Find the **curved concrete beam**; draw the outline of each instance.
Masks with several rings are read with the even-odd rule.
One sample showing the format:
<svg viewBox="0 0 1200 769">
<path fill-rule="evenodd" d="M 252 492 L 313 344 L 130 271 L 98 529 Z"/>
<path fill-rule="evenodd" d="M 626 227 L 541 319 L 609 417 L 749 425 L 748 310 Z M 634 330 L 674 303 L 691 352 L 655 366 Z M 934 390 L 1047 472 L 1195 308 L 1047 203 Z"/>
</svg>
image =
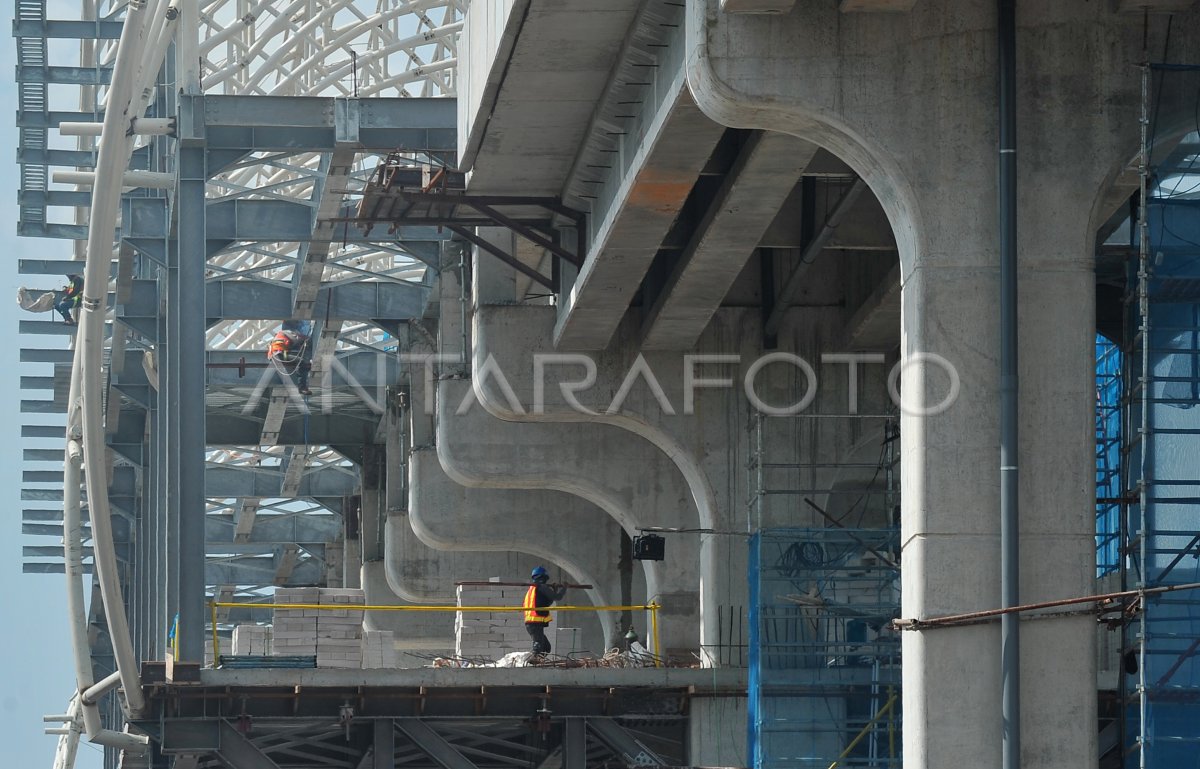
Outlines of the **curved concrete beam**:
<svg viewBox="0 0 1200 769">
<path fill-rule="evenodd" d="M 583 499 L 556 491 L 469 488 L 453 480 L 443 469 L 437 455 L 430 449 L 413 450 L 409 459 L 410 489 L 408 529 L 423 542 L 441 552 L 441 558 L 468 549 L 471 560 L 488 555 L 511 559 L 515 564 L 507 571 L 498 573 L 520 582 L 535 564 L 550 562 L 567 571 L 577 582 L 594 585 L 586 592 L 589 601 L 595 606 L 620 605 L 620 577 L 615 567 L 620 557 L 620 529 L 614 521 Z M 584 626 L 584 647 L 595 652 L 618 643 L 621 630 L 616 613 L 598 611 L 594 619 L 599 628 L 589 626 L 586 613 L 557 614 L 556 623 Z M 392 541 L 404 526 L 397 516 L 388 521 L 388 542 Z M 645 601 L 644 584 L 634 583 L 633 601 Z M 588 532 L 586 549 L 578 547 L 581 532 Z M 567 604 L 579 604 L 579 600 L 568 593 Z M 463 574 L 461 566 L 452 573 Z"/>
<path fill-rule="evenodd" d="M 697 514 L 698 528 L 719 531 L 730 530 L 733 525 L 732 510 L 721 511 L 716 490 L 702 463 L 703 441 L 697 439 L 696 418 L 677 418 L 674 430 L 664 426 L 661 420 L 646 415 L 654 411 L 640 408 L 640 400 L 649 400 L 657 410 L 661 404 L 644 388 L 630 392 L 629 405 L 610 413 L 608 409 L 630 366 L 618 352 L 599 353 L 591 358 L 596 362 L 597 384 L 578 395 L 575 404 L 569 402 L 567 394 L 552 386 L 543 388 L 534 381 L 535 355 L 550 351 L 556 308 L 550 307 L 484 306 L 475 308 L 472 388 L 478 401 L 490 413 L 504 421 L 582 423 L 594 430 L 610 426 L 638 435 L 666 456 L 685 480 Z M 736 596 L 712 589 L 724 554 L 727 576 L 730 564 L 745 563 L 745 551 L 737 554 L 716 536 L 701 536 L 699 545 L 700 591 L 700 642 L 703 664 L 715 664 L 715 658 L 703 649 L 717 642 L 719 634 L 716 606 L 722 603 L 745 605 L 744 579 Z M 675 361 L 669 370 L 680 372 L 682 355 L 664 352 L 653 357 Z M 498 367 L 511 387 L 510 393 L 491 372 Z M 538 391 L 542 391 L 542 405 L 536 405 Z M 515 392 L 519 405 L 508 397 Z M 670 398 L 678 402 L 679 389 Z"/>
<path fill-rule="evenodd" d="M 429 653 L 454 654 L 454 617 L 452 613 L 404 611 L 365 611 L 363 622 L 364 629 L 393 631 L 397 649 L 422 650 Z M 420 604 L 397 595 L 390 587 L 385 572 L 384 561 L 373 561 L 362 564 L 360 571 L 364 600 L 367 605 L 394 606 Z"/>
<path fill-rule="evenodd" d="M 468 380 L 444 380 L 439 383 L 436 428 L 438 457 L 447 476 L 465 486 L 516 489 L 545 489 L 562 492 L 590 501 L 632 536 L 642 525 L 695 529 L 696 517 L 684 483 L 667 457 L 648 443 L 617 429 L 585 425 L 551 424 L 516 424 L 499 420 L 475 405 L 458 414 L 458 407 L 472 392 Z M 672 542 L 673 553 L 668 563 L 642 561 L 648 595 L 662 604 L 660 633 L 664 648 L 696 648 L 699 641 L 694 619 L 701 594 L 692 535 L 682 535 Z M 567 527 L 554 526 L 538 522 L 533 530 L 546 533 L 563 531 L 563 552 L 578 552 L 580 543 Z M 595 519 L 587 516 L 583 529 L 595 529 Z"/>
</svg>

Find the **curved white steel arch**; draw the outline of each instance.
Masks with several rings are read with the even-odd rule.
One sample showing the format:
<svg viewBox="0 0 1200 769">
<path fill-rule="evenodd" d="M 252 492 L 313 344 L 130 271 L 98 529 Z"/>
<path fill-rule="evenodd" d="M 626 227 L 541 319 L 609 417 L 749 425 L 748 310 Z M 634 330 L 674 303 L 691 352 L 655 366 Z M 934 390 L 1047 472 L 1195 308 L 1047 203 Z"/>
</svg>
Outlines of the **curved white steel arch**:
<svg viewBox="0 0 1200 769">
<path fill-rule="evenodd" d="M 78 63 L 82 68 L 117 65 L 115 81 L 108 87 L 80 86 L 80 110 L 98 112 L 108 105 L 130 117 L 141 116 L 154 100 L 154 80 L 173 34 L 181 52 L 198 52 L 198 79 L 210 92 L 240 94 L 375 96 L 454 96 L 457 43 L 466 0 L 409 0 L 405 2 L 342 0 L 297 0 L 280 7 L 268 0 L 252 4 L 246 0 L 81 0 L 80 19 L 113 20 L 128 12 L 143 25 L 118 63 L 118 40 L 81 41 Z M 76 209 L 76 223 L 90 225 L 90 250 L 76 242 L 76 259 L 95 254 L 86 270 L 92 300 L 109 260 L 109 240 L 116 224 L 116 207 L 94 202 L 117 194 L 130 149 L 156 140 L 147 137 L 128 140 L 115 119 L 108 121 L 99 137 L 78 136 L 76 146 L 82 149 L 102 148 L 93 188 L 97 192 L 90 212 Z M 283 197 L 310 200 L 320 185 L 321 156 L 315 153 L 291 159 L 286 166 L 268 157 L 241 164 L 210 184 L 209 196 Z M 104 445 L 96 389 L 102 378 L 103 323 L 111 318 L 102 301 L 86 311 L 80 338 L 84 360 L 72 375 L 83 394 L 81 408 L 73 408 L 72 431 L 83 429 L 84 452 L 94 455 Z M 355 244 L 331 250 L 324 278 L 338 283 L 370 279 L 422 282 L 427 266 L 400 250 Z M 299 262 L 300 243 L 227 249 L 209 261 L 209 278 L 251 276 L 289 282 Z M 210 346 L 229 349 L 260 349 L 274 324 L 252 321 L 222 323 L 207 334 Z M 344 324 L 340 345 L 376 347 L 386 342 L 384 332 L 368 324 Z M 54 763 L 65 768 L 73 764 L 78 715 L 85 706 L 73 704 L 70 735 L 66 735 Z M 217 461 L 257 464 L 278 452 L 252 448 L 246 451 L 210 452 Z M 345 464 L 344 458 L 323 447 L 305 448 L 301 459 L 321 466 Z M 103 517 L 105 488 L 89 483 L 94 516 Z M 348 186 L 360 185 L 374 161 L 360 158 Z M 98 559 L 111 558 L 112 542 L 99 535 L 94 543 Z M 118 659 L 128 656 L 128 632 L 114 636 Z M 137 692 L 136 671 L 122 670 L 130 698 Z M 185 81 L 191 74 L 184 65 L 179 77 Z M 66 494 L 78 498 L 78 484 Z"/>
</svg>

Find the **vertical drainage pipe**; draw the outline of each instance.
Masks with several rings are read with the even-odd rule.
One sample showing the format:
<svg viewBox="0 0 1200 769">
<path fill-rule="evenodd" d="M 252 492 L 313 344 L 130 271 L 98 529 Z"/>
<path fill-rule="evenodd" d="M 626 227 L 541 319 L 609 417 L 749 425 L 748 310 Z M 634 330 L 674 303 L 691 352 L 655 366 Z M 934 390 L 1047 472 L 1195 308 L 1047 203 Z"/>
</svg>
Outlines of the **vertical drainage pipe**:
<svg viewBox="0 0 1200 769">
<path fill-rule="evenodd" d="M 1016 113 L 1016 37 L 1015 0 L 998 0 L 998 105 L 999 117 L 998 204 L 1000 259 L 1000 505 L 1001 607 L 1008 608 L 1019 604 L 1018 416 L 1017 220 Z M 1021 748 L 1019 613 L 1011 612 L 1001 617 L 1002 733 L 1002 769 L 1019 769 Z"/>
</svg>

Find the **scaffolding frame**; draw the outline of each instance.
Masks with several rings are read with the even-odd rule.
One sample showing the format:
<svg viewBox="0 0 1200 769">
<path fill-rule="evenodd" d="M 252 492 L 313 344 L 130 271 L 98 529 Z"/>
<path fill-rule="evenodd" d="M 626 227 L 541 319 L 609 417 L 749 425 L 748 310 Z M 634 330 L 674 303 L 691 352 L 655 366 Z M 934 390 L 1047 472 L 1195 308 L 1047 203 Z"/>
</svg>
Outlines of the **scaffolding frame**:
<svg viewBox="0 0 1200 769">
<path fill-rule="evenodd" d="M 785 417 L 757 414 L 753 422 L 748 467 L 752 491 L 747 503 L 747 526 L 750 536 L 749 577 L 750 584 L 748 742 L 752 764 L 757 769 L 790 769 L 794 767 L 898 767 L 900 763 L 900 639 L 889 623 L 899 614 L 898 447 L 898 414 L 801 414 Z M 855 420 L 850 446 L 843 457 L 878 441 L 878 461 L 842 461 L 813 453 L 822 429 L 836 420 Z M 778 429 L 789 428 L 795 440 L 779 440 Z M 781 517 L 794 524 L 802 517 L 813 525 L 789 526 Z M 824 507 L 812 499 L 823 495 Z"/>
<path fill-rule="evenodd" d="M 1127 284 L 1129 348 L 1124 367 L 1126 412 L 1122 470 L 1130 506 L 1122 527 L 1122 588 L 1152 588 L 1189 581 L 1200 572 L 1200 532 L 1194 523 L 1200 510 L 1200 481 L 1184 458 L 1200 444 L 1200 417 L 1191 410 L 1200 405 L 1200 286 L 1195 265 L 1200 261 L 1200 245 L 1167 227 L 1167 212 L 1181 213 L 1191 221 L 1173 227 L 1195 227 L 1196 209 L 1188 197 L 1163 190 L 1169 174 L 1194 174 L 1200 131 L 1188 135 L 1158 163 L 1153 156 L 1160 138 L 1154 135 L 1165 79 L 1175 73 L 1200 74 L 1199 66 L 1145 64 L 1142 68 L 1139 171 L 1136 243 Z M 1200 598 L 1191 592 L 1144 595 L 1135 620 L 1126 628 L 1123 657 L 1127 664 L 1136 659 L 1136 682 L 1131 693 L 1125 675 L 1120 682 L 1124 766 L 1146 769 L 1178 766 L 1193 758 L 1200 741 L 1200 662 L 1195 655 L 1200 645 Z M 1185 562 L 1190 556 L 1194 572 L 1185 575 Z"/>
</svg>

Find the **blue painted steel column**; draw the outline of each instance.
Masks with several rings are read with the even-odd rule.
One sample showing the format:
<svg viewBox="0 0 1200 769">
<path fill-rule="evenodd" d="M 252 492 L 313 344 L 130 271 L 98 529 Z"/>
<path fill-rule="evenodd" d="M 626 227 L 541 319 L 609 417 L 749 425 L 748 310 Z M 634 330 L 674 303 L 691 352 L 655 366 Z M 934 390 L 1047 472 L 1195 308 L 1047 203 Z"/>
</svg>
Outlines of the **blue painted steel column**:
<svg viewBox="0 0 1200 769">
<path fill-rule="evenodd" d="M 179 300 L 178 264 L 179 258 L 177 242 L 168 240 L 165 247 L 168 265 L 162 269 L 160 280 L 160 290 L 166 299 L 164 310 L 159 315 L 159 343 L 157 360 L 159 383 L 158 414 L 160 440 L 158 454 L 161 483 L 161 535 L 159 547 L 160 572 L 165 588 L 166 626 L 160 629 L 165 643 L 168 631 L 179 610 L 180 583 L 179 572 L 179 526 L 180 522 L 178 489 L 179 425 L 178 360 L 175 355 L 178 348 L 179 328 L 179 315 L 175 310 Z"/>
<path fill-rule="evenodd" d="M 147 638 L 146 659 L 162 659 L 163 646 L 162 642 L 163 626 L 161 614 L 165 593 L 163 580 L 159 571 L 162 546 L 163 495 L 162 468 L 159 462 L 162 443 L 159 433 L 157 395 L 152 389 L 150 395 L 150 407 L 147 411 L 146 477 L 147 503 L 145 510 L 146 526 L 143 568 L 149 582 L 148 609 L 146 634 Z"/>
<path fill-rule="evenodd" d="M 205 371 L 204 364 L 206 316 L 204 278 L 206 259 L 205 199 L 206 157 L 202 143 L 181 146 L 177 155 L 179 166 L 175 206 L 177 234 L 177 284 L 170 315 L 177 319 L 178 336 L 171 357 L 178 378 L 172 388 L 179 396 L 172 408 L 178 415 L 179 441 L 168 446 L 168 452 L 176 452 L 178 465 L 179 527 L 178 555 L 179 571 L 179 640 L 180 660 L 203 661 L 207 615 L 205 591 L 205 502 L 204 479 L 205 455 Z"/>
</svg>

